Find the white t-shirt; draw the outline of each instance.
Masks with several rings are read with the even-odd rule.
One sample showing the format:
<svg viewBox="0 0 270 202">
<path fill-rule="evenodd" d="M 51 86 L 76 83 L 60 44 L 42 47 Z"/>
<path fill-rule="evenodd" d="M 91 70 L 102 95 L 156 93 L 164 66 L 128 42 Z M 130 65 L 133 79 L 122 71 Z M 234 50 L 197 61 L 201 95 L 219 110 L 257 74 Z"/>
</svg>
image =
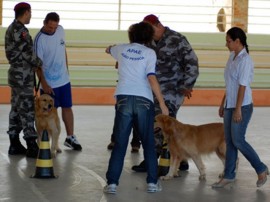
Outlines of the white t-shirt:
<svg viewBox="0 0 270 202">
<path fill-rule="evenodd" d="M 64 85 L 70 82 L 70 80 L 66 62 L 65 47 L 65 35 L 63 27 L 59 25 L 54 34 L 50 35 L 41 31 L 35 36 L 34 45 L 35 51 L 38 57 L 44 62 L 42 67 L 46 81 L 52 88 L 56 88 Z"/>
<path fill-rule="evenodd" d="M 141 96 L 153 101 L 153 95 L 152 90 L 147 77 L 148 75 L 155 74 L 156 60 L 156 56 L 155 51 L 143 45 L 136 43 L 132 43 L 130 44 L 124 44 L 118 45 L 111 47 L 110 52 L 113 57 L 118 61 L 118 81 L 116 90 L 114 95 L 130 95 Z"/>
<path fill-rule="evenodd" d="M 225 68 L 224 75 L 226 86 L 226 108 L 235 108 L 237 100 L 239 85 L 245 86 L 246 87 L 243 101 L 242 106 L 247 105 L 252 103 L 252 91 L 250 86 L 253 80 L 254 70 L 254 65 L 252 60 L 249 54 L 247 53 L 245 47 L 237 56 L 235 59 L 235 53 L 233 52 L 230 53 L 230 56 Z"/>
</svg>

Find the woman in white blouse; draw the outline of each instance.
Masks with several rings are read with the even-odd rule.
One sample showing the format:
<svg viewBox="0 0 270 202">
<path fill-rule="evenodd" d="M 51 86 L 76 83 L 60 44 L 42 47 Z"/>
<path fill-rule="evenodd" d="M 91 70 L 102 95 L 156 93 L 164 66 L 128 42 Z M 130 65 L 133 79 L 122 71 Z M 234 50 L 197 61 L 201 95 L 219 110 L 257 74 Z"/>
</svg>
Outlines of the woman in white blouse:
<svg viewBox="0 0 270 202">
<path fill-rule="evenodd" d="M 253 79 L 254 64 L 249 54 L 248 46 L 246 40 L 247 38 L 245 32 L 241 29 L 237 27 L 234 27 L 227 31 L 226 38 L 226 45 L 230 51 L 230 55 L 224 73 L 226 87 L 226 91 L 221 103 L 219 110 L 219 115 L 224 118 L 224 129 L 227 149 L 224 173 L 223 178 L 218 182 L 212 185 L 213 188 L 221 188 L 235 181 L 236 172 L 238 155 L 238 150 L 242 153 L 245 158 L 249 161 L 251 165 L 255 170 L 258 176 L 257 187 L 262 186 L 266 182 L 269 172 L 267 166 L 262 162 L 257 154 L 250 144 L 246 141 L 245 136 L 247 127 L 252 115 L 253 110 L 252 91 L 250 86 Z"/>
</svg>

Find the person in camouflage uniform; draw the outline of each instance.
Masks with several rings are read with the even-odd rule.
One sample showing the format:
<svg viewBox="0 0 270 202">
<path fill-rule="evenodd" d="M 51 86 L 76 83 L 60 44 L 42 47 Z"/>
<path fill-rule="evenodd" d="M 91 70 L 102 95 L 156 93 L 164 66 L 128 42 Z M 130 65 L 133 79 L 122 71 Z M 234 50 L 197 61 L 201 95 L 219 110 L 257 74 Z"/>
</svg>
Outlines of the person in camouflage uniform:
<svg viewBox="0 0 270 202">
<path fill-rule="evenodd" d="M 153 27 L 155 31 L 152 43 L 150 47 L 155 50 L 157 56 L 156 75 L 160 85 L 161 90 L 165 100 L 165 102 L 169 110 L 169 116 L 176 118 L 178 110 L 183 103 L 186 96 L 188 99 L 191 97 L 192 89 L 194 85 L 199 74 L 198 59 L 194 51 L 185 36 L 177 32 L 172 30 L 168 27 L 163 26 L 155 15 L 151 14 L 146 16 L 143 21 L 150 23 Z M 158 140 L 156 140 L 156 146 L 158 155 L 159 157 L 161 149 L 163 142 L 163 137 L 158 131 L 160 130 L 154 130 L 157 131 L 155 135 Z M 132 170 L 139 172 L 145 172 L 144 160 L 140 165 L 132 167 Z M 189 166 L 187 161 L 182 161 L 180 166 L 180 170 L 188 170 Z M 161 113 L 157 100 L 155 98 L 155 116 Z"/>
<path fill-rule="evenodd" d="M 38 146 L 36 142 L 37 134 L 34 125 L 34 81 L 35 71 L 42 66 L 42 61 L 33 53 L 33 42 L 28 30 L 25 26 L 25 24 L 29 24 L 31 17 L 31 7 L 28 3 L 22 2 L 14 6 L 15 18 L 6 31 L 5 38 L 5 53 L 10 65 L 8 72 L 8 83 L 11 88 L 11 110 L 9 116 L 9 127 L 7 132 L 9 135 L 10 141 L 10 145 L 8 153 L 12 155 L 24 154 L 28 157 L 36 158 L 39 150 Z M 19 135 L 21 131 L 23 131 L 25 140 L 27 145 L 27 149 L 22 145 L 19 139 Z"/>
</svg>

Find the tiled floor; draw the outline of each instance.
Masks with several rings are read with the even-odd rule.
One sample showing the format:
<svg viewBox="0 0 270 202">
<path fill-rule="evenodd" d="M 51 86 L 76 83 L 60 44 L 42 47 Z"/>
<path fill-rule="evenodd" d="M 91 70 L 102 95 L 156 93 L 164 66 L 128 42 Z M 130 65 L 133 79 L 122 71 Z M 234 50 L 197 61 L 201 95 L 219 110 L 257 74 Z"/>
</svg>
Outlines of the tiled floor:
<svg viewBox="0 0 270 202">
<path fill-rule="evenodd" d="M 37 201 L 46 202 L 97 202 L 101 201 L 118 202 L 166 202 L 179 201 L 188 202 L 210 202 L 214 201 L 223 202 L 270 202 L 270 180 L 261 188 L 256 187 L 257 175 L 247 161 L 240 153 L 240 160 L 237 181 L 231 186 L 221 189 L 212 189 L 210 185 L 218 180 L 218 175 L 222 169 L 222 164 L 214 154 L 204 158 L 207 174 L 206 180 L 201 183 L 198 179 L 199 175 L 197 169 L 191 160 L 189 172 L 182 172 L 181 177 L 168 181 L 162 181 L 163 191 L 159 193 L 151 194 L 146 193 L 145 173 L 132 173 L 131 166 L 138 163 L 143 159 L 142 150 L 137 154 L 131 153 L 129 147 L 126 155 L 124 168 L 121 177 L 119 186 L 116 195 L 104 195 L 102 189 L 106 183 L 105 178 L 110 152 L 106 148 L 109 141 L 113 125 L 114 111 L 114 106 L 74 106 L 75 124 L 76 134 L 83 147 L 83 152 L 73 151 L 63 146 L 63 142 L 65 138 L 65 131 L 63 125 L 60 141 L 63 152 L 53 159 L 53 169 L 58 178 L 54 179 L 46 179 L 30 178 L 36 172 L 35 159 L 29 159 L 22 156 L 8 156 L 7 152 L 9 145 L 9 141 L 6 132 L 8 124 L 8 114 L 10 109 L 10 105 L 0 105 L 0 201 L 9 202 L 33 202 Z M 269 153 L 270 139 L 270 108 L 262 107 L 255 107 L 254 112 L 247 134 L 248 141 L 252 144 L 263 161 L 270 167 L 270 157 Z M 184 106 L 179 110 L 178 119 L 183 122 L 196 125 L 211 122 L 222 121 L 218 116 L 218 107 L 190 107 Z M 21 141 L 25 144 L 24 140 Z"/>
</svg>

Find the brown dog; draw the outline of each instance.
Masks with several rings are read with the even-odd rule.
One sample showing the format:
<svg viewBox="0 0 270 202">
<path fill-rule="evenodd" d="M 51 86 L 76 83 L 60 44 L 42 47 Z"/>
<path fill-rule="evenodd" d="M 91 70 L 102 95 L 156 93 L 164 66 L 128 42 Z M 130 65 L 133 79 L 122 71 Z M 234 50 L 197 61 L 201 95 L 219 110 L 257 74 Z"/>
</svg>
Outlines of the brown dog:
<svg viewBox="0 0 270 202">
<path fill-rule="evenodd" d="M 180 162 L 184 159 L 192 158 L 198 169 L 200 173 L 200 180 L 205 180 L 205 168 L 201 156 L 207 154 L 214 152 L 216 152 L 217 156 L 221 159 L 224 167 L 225 161 L 226 147 L 224 133 L 223 123 L 211 123 L 197 126 L 193 125 L 184 124 L 178 121 L 172 117 L 160 114 L 155 117 L 156 121 L 155 126 L 161 128 L 165 139 L 168 143 L 168 145 L 171 157 L 170 160 L 170 168 L 168 174 L 160 178 L 165 180 L 173 178 L 174 176 L 178 176 L 178 170 Z M 220 178 L 222 175 L 220 173 Z"/>
<path fill-rule="evenodd" d="M 61 129 L 60 126 L 60 122 L 57 110 L 54 106 L 54 101 L 52 97 L 47 94 L 43 94 L 35 99 L 35 123 L 38 134 L 38 143 L 40 143 L 42 136 L 44 130 L 47 130 L 48 134 L 52 141 L 51 142 L 51 151 L 52 157 L 56 157 L 56 153 L 61 153 L 61 150 L 58 143 L 59 138 Z"/>
</svg>

